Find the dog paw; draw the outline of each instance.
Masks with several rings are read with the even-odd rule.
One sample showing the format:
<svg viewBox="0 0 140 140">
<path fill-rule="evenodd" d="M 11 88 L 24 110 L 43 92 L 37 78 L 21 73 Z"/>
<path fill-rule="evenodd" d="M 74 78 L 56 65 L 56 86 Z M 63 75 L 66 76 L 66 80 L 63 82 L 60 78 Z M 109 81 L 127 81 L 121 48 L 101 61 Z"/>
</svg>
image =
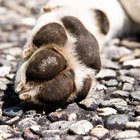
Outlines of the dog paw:
<svg viewBox="0 0 140 140">
<path fill-rule="evenodd" d="M 24 60 L 18 69 L 16 76 L 15 86 L 15 90 L 19 95 L 20 99 L 30 101 L 37 103 L 50 104 L 54 105 L 55 104 L 64 104 L 71 101 L 76 100 L 81 100 L 86 97 L 89 91 L 95 82 L 95 73 L 99 71 L 101 66 L 99 50 L 98 44 L 95 38 L 84 26 L 77 18 L 70 16 L 66 16 L 61 19 L 62 25 L 58 23 L 50 23 L 45 25 L 39 29 L 34 36 L 32 43 L 37 49 L 33 50 L 29 55 L 24 55 L 29 59 Z M 22 53 L 26 53 L 26 49 L 24 49 Z M 27 47 L 27 50 L 30 49 L 30 47 Z"/>
</svg>

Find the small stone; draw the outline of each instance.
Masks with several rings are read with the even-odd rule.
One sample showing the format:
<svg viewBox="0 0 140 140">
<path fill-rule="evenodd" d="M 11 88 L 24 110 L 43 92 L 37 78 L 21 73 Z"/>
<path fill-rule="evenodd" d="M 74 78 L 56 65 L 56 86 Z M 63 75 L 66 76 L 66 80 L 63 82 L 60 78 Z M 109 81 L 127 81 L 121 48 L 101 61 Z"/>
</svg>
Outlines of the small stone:
<svg viewBox="0 0 140 140">
<path fill-rule="evenodd" d="M 96 99 L 88 97 L 86 98 L 79 103 L 82 107 L 87 109 L 90 110 L 94 111 L 98 106 L 98 105 L 95 100 Z"/>
<path fill-rule="evenodd" d="M 122 90 L 127 91 L 132 91 L 134 87 L 133 86 L 132 84 L 128 83 L 124 83 L 123 86 Z"/>
<path fill-rule="evenodd" d="M 88 133 L 93 127 L 93 126 L 89 121 L 85 120 L 83 120 L 76 122 L 76 123 L 71 125 L 69 131 L 69 133 L 80 135 L 84 135 Z"/>
<path fill-rule="evenodd" d="M 54 122 L 49 125 L 49 129 L 52 130 L 66 131 L 67 133 L 67 131 L 72 123 L 73 122 L 63 121 L 56 121 L 58 122 Z"/>
<path fill-rule="evenodd" d="M 99 73 L 98 75 L 97 73 L 97 77 L 98 79 L 111 78 L 115 78 L 117 75 L 115 71 L 110 69 L 102 69 Z"/>
<path fill-rule="evenodd" d="M 127 76 L 119 76 L 118 80 L 120 80 L 120 81 L 132 84 L 134 84 L 135 80 L 133 77 Z"/>
<path fill-rule="evenodd" d="M 12 119 L 5 121 L 6 124 L 11 125 L 15 124 L 16 123 L 20 120 L 20 117 L 18 116 L 13 117 Z"/>
<path fill-rule="evenodd" d="M 71 113 L 70 115 L 69 113 L 68 120 L 68 121 L 72 122 L 76 122 L 77 120 L 77 114 L 73 113 Z"/>
<path fill-rule="evenodd" d="M 129 75 L 135 78 L 140 80 L 140 69 L 138 68 L 134 68 L 130 69 L 127 73 Z"/>
<path fill-rule="evenodd" d="M 90 133 L 91 135 L 96 137 L 100 139 L 104 139 L 108 137 L 109 137 L 109 133 L 108 129 L 101 127 L 95 127 L 97 128 L 93 128 Z"/>
<path fill-rule="evenodd" d="M 7 125 L 0 125 L 0 140 L 5 140 L 13 136 L 13 131 L 11 127 Z"/>
<path fill-rule="evenodd" d="M 117 115 L 113 115 L 107 118 L 106 123 L 106 127 L 110 129 L 115 129 L 113 128 L 117 129 L 115 128 L 120 129 L 124 129 L 126 124 L 129 120 L 127 115 L 115 114 Z"/>
<path fill-rule="evenodd" d="M 18 42 L 14 42 L 12 43 L 1 43 L 0 45 L 0 49 L 7 49 L 12 48 L 20 45 L 19 44 Z"/>
<path fill-rule="evenodd" d="M 32 133 L 29 129 L 25 129 L 23 132 L 23 137 L 24 139 L 28 139 L 32 140 L 30 139 L 34 140 L 38 140 L 39 138 L 39 136 L 35 134 Z"/>
<path fill-rule="evenodd" d="M 124 130 L 126 131 L 118 132 L 114 138 L 116 140 L 127 139 L 131 139 L 132 140 L 132 138 L 136 138 L 139 137 L 139 132 L 135 130 Z"/>
<path fill-rule="evenodd" d="M 61 138 L 64 140 L 83 140 L 83 136 L 77 135 L 68 135 L 63 138 L 63 137 Z"/>
<path fill-rule="evenodd" d="M 118 111 L 122 112 L 126 110 L 127 108 L 127 102 L 124 100 L 120 98 L 115 98 L 111 99 L 102 101 L 100 105 L 104 107 L 113 107 L 117 109 Z"/>
<path fill-rule="evenodd" d="M 83 140 L 100 140 L 96 137 L 92 136 L 85 136 L 84 135 Z M 81 140 L 83 139 L 78 139 Z M 78 140 L 77 138 L 76 140 Z M 71 140 L 71 139 L 70 138 L 70 140 Z"/>
<path fill-rule="evenodd" d="M 138 116 L 140 115 L 140 105 L 139 105 L 135 107 L 135 115 Z"/>
<path fill-rule="evenodd" d="M 140 59 L 132 59 L 134 60 L 129 60 L 124 62 L 123 65 L 125 67 L 140 67 Z"/>
<path fill-rule="evenodd" d="M 106 80 L 104 84 L 108 87 L 118 86 L 116 85 L 118 85 L 118 81 L 115 79 L 111 79 L 107 81 Z"/>
<path fill-rule="evenodd" d="M 114 62 L 109 59 L 104 58 L 103 60 L 102 58 L 102 66 L 108 69 L 113 69 L 117 70 L 120 69 L 120 65 L 118 63 Z"/>
<path fill-rule="evenodd" d="M 9 107 L 11 108 L 4 109 L 3 113 L 8 116 L 10 117 L 21 116 L 22 116 L 23 112 L 23 110 L 19 107 Z"/>
<path fill-rule="evenodd" d="M 104 108 L 98 108 L 97 110 L 99 113 L 98 112 L 99 116 L 108 116 L 117 114 L 117 110 L 110 107 L 106 107 Z"/>
<path fill-rule="evenodd" d="M 136 121 L 140 121 L 140 116 L 137 116 L 136 119 Z"/>
<path fill-rule="evenodd" d="M 124 47 L 119 47 L 115 45 L 110 46 L 112 47 L 107 47 L 103 48 L 104 50 L 103 51 L 108 57 L 109 58 L 115 60 L 121 59 L 119 58 L 127 54 L 131 54 L 133 52 L 131 50 Z"/>
<path fill-rule="evenodd" d="M 41 126 L 39 125 L 32 125 L 30 128 L 31 131 L 37 134 L 40 132 L 41 128 Z"/>
<path fill-rule="evenodd" d="M 140 121 L 135 121 L 137 122 L 127 122 L 126 124 L 126 128 L 129 129 L 135 129 L 139 131 L 140 131 Z"/>
<path fill-rule="evenodd" d="M 10 73 L 11 69 L 11 67 L 7 66 L 3 66 L 1 67 L 0 68 L 0 77 L 4 77 L 8 75 Z"/>
<path fill-rule="evenodd" d="M 17 126 L 19 129 L 20 130 L 24 130 L 22 129 L 28 128 L 34 125 L 37 125 L 37 122 L 32 119 L 34 118 L 26 118 L 22 119 L 22 120 L 18 122 Z"/>
<path fill-rule="evenodd" d="M 10 81 L 5 78 L 0 78 L 0 90 L 6 90 L 7 89 L 7 85 L 9 82 Z"/>
<path fill-rule="evenodd" d="M 117 90 L 115 91 L 111 94 L 113 97 L 122 98 L 128 98 L 130 94 L 130 92 L 125 91 L 121 90 Z"/>
<path fill-rule="evenodd" d="M 0 107 L 0 118 L 2 115 L 2 109 Z"/>
<path fill-rule="evenodd" d="M 91 123 L 94 125 L 92 126 L 102 125 L 103 123 L 102 117 L 98 116 L 96 113 L 94 114 L 90 117 Z"/>
<path fill-rule="evenodd" d="M 53 112 L 49 114 L 48 117 L 51 122 L 59 121 L 64 120 L 68 120 L 68 115 L 64 112 Z"/>
<path fill-rule="evenodd" d="M 135 92 L 131 92 L 130 96 L 135 100 L 138 101 L 140 101 L 140 91 L 133 91 Z"/>
</svg>

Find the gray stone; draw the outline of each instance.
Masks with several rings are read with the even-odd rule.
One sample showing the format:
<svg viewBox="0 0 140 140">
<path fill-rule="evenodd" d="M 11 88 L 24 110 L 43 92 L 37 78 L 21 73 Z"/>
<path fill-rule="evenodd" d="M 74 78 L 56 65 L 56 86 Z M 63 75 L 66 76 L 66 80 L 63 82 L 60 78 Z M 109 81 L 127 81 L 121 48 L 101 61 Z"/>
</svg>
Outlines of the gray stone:
<svg viewBox="0 0 140 140">
<path fill-rule="evenodd" d="M 41 126 L 39 125 L 32 125 L 30 128 L 31 131 L 37 134 L 39 134 L 41 129 Z"/>
<path fill-rule="evenodd" d="M 40 136 L 35 134 L 30 131 L 32 130 L 26 129 L 23 131 L 22 137 L 23 135 L 23 138 L 29 140 L 27 139 L 34 140 L 38 140 Z"/>
<path fill-rule="evenodd" d="M 110 69 L 102 69 L 99 73 L 98 75 L 97 73 L 97 78 L 101 79 L 108 78 L 115 78 L 117 75 L 115 71 Z"/>
<path fill-rule="evenodd" d="M 140 91 L 133 91 L 135 92 L 131 92 L 130 96 L 135 100 L 138 101 L 140 101 Z"/>
<path fill-rule="evenodd" d="M 115 91 L 111 94 L 113 97 L 122 98 L 128 98 L 130 94 L 130 92 L 125 91 L 121 90 L 117 90 Z"/>
<path fill-rule="evenodd" d="M 15 124 L 16 123 L 20 120 L 20 117 L 18 116 L 16 116 L 10 119 L 5 121 L 6 124 L 11 125 Z"/>
<path fill-rule="evenodd" d="M 137 122 L 127 122 L 126 124 L 126 128 L 129 129 L 134 129 L 140 131 L 140 121 L 135 121 Z"/>
<path fill-rule="evenodd" d="M 103 48 L 105 50 L 103 50 L 106 55 L 107 57 L 108 55 L 108 58 L 112 59 L 117 60 L 121 57 L 127 54 L 131 54 L 132 51 L 124 47 L 120 47 L 113 45 L 111 47 L 107 47 Z"/>
<path fill-rule="evenodd" d="M 118 80 L 120 80 L 120 81 L 129 83 L 134 84 L 135 80 L 133 77 L 127 76 L 119 76 Z"/>
<path fill-rule="evenodd" d="M 69 113 L 68 120 L 68 121 L 72 122 L 76 122 L 77 120 L 77 114 L 73 113 L 71 113 L 70 115 Z"/>
<path fill-rule="evenodd" d="M 73 123 L 72 122 L 64 121 L 56 121 L 58 122 L 54 122 L 49 125 L 49 129 L 52 130 L 56 130 L 68 132 L 66 131 L 71 127 L 69 126 Z"/>
<path fill-rule="evenodd" d="M 76 123 L 71 125 L 69 131 L 69 133 L 80 135 L 84 135 L 89 133 L 88 132 L 93 128 L 93 126 L 89 121 L 85 120 L 83 120 L 76 122 Z"/>
<path fill-rule="evenodd" d="M 115 129 L 113 128 L 117 129 L 115 128 L 120 129 L 124 129 L 126 124 L 129 120 L 128 116 L 127 115 L 115 114 L 117 115 L 113 115 L 107 118 L 106 123 L 106 127 L 110 129 Z"/>
<path fill-rule="evenodd" d="M 96 137 L 92 136 L 85 136 L 84 135 L 83 140 L 100 140 Z M 81 140 L 80 138 L 79 140 Z M 76 138 L 76 140 L 77 140 L 77 139 Z"/>
<path fill-rule="evenodd" d="M 4 109 L 3 113 L 8 116 L 13 117 L 18 116 L 22 116 L 23 114 L 23 110 L 19 107 L 12 107 Z"/>
<path fill-rule="evenodd" d="M 52 112 L 48 115 L 48 119 L 52 122 L 64 120 L 68 120 L 68 114 L 67 116 L 66 112 L 61 112 L 63 111 L 59 112 Z"/>
<path fill-rule="evenodd" d="M 6 90 L 7 89 L 7 85 L 9 82 L 10 81 L 5 78 L 0 78 L 0 90 Z"/>
<path fill-rule="evenodd" d="M 101 102 L 101 106 L 106 107 L 115 107 L 118 111 L 122 112 L 126 110 L 127 108 L 127 102 L 124 100 L 120 98 L 112 98 L 114 99 L 105 100 Z"/>
<path fill-rule="evenodd" d="M 132 91 L 134 87 L 133 86 L 131 83 L 127 83 L 127 82 L 123 84 L 123 86 L 122 90 L 127 91 Z"/>
<path fill-rule="evenodd" d="M 139 137 L 139 132 L 135 130 L 124 130 L 126 131 L 118 132 L 114 138 L 116 140 L 127 139 L 131 139 L 132 140 L 132 138 L 136 138 Z"/>
<path fill-rule="evenodd" d="M 140 59 L 132 59 L 134 60 L 129 60 L 124 62 L 123 65 L 125 67 L 140 67 Z"/>
<path fill-rule="evenodd" d="M 140 105 L 139 105 L 135 107 L 135 115 L 138 116 L 140 115 Z"/>
<path fill-rule="evenodd" d="M 99 116 L 108 116 L 117 114 L 117 110 L 110 107 L 106 107 L 104 108 L 97 108 L 97 110 L 99 113 L 98 112 Z"/>
<path fill-rule="evenodd" d="M 96 99 L 88 97 L 86 98 L 79 103 L 80 105 L 81 106 L 86 109 L 91 110 L 95 111 L 94 110 L 98 107 L 98 105 L 95 100 Z"/>
<path fill-rule="evenodd" d="M 127 73 L 129 75 L 135 78 L 140 80 L 140 69 L 136 68 L 134 68 L 130 69 Z"/>
<path fill-rule="evenodd" d="M 140 121 L 140 116 L 137 116 L 136 119 L 136 121 Z"/>
<path fill-rule="evenodd" d="M 107 87 L 111 87 L 116 86 L 118 85 L 118 81 L 115 79 L 111 79 L 109 80 L 104 82 L 104 83 Z"/>
<path fill-rule="evenodd" d="M 11 127 L 7 125 L 0 125 L 0 140 L 5 140 L 13 136 L 13 131 Z"/>
<path fill-rule="evenodd" d="M 28 128 L 34 125 L 37 125 L 37 122 L 32 119 L 34 118 L 26 118 L 22 119 L 22 120 L 18 122 L 17 126 L 19 129 L 20 130 L 24 130 L 22 129 Z"/>
<path fill-rule="evenodd" d="M 11 67 L 7 66 L 3 66 L 1 67 L 0 68 L 0 77 L 4 77 L 8 75 L 10 73 L 11 69 Z"/>
<path fill-rule="evenodd" d="M 120 69 L 120 65 L 116 62 L 114 62 L 109 59 L 103 58 L 102 61 L 102 66 L 106 68 L 113 69 L 117 70 Z"/>
<path fill-rule="evenodd" d="M 93 128 L 90 133 L 91 135 L 96 137 L 100 139 L 104 139 L 108 137 L 109 137 L 109 130 L 105 128 L 101 127 L 95 127 L 97 128 Z"/>
</svg>

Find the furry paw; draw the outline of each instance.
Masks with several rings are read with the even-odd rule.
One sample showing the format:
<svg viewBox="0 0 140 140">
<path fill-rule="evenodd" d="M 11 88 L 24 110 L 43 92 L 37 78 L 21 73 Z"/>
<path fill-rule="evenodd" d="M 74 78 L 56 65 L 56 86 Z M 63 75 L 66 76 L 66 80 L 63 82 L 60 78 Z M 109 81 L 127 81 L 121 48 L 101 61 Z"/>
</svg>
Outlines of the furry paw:
<svg viewBox="0 0 140 140">
<path fill-rule="evenodd" d="M 23 53 L 27 59 L 24 59 L 21 63 L 17 71 L 15 83 L 15 90 L 19 95 L 19 97 L 23 100 L 31 101 L 37 103 L 50 104 L 54 105 L 59 104 L 64 104 L 71 101 L 75 99 L 80 100 L 86 97 L 91 87 L 95 86 L 95 74 L 100 70 L 101 64 L 100 60 L 99 47 L 97 42 L 95 38 L 84 26 L 81 21 L 74 17 L 70 16 L 67 16 L 60 19 L 60 23 L 46 23 L 43 27 L 39 28 L 33 37 L 31 44 L 24 49 Z M 27 49 L 32 53 L 25 53 Z M 35 46 L 33 50 L 31 46 Z"/>
</svg>

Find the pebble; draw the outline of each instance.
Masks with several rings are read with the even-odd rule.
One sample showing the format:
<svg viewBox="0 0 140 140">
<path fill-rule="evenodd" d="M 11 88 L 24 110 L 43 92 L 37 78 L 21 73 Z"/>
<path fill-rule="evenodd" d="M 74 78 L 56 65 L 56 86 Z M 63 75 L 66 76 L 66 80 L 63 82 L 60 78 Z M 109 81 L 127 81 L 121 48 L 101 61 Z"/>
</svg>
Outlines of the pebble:
<svg viewBox="0 0 140 140">
<path fill-rule="evenodd" d="M 133 86 L 132 84 L 125 82 L 123 85 L 123 86 L 122 90 L 127 91 L 132 91 L 134 87 Z"/>
<path fill-rule="evenodd" d="M 136 119 L 136 121 L 140 121 L 140 116 L 137 116 Z"/>
<path fill-rule="evenodd" d="M 127 54 L 131 54 L 133 52 L 131 50 L 124 47 L 118 47 L 115 45 L 110 46 L 112 47 L 105 47 L 103 50 L 104 54 L 105 53 L 108 58 L 115 60 L 119 60 L 120 58 L 121 57 Z"/>
<path fill-rule="evenodd" d="M 73 122 L 63 121 L 56 121 L 58 122 L 54 122 L 49 125 L 49 129 L 52 130 L 66 131 L 67 133 L 67 131 L 72 123 Z"/>
<path fill-rule="evenodd" d="M 133 77 L 127 76 L 121 75 L 123 76 L 119 76 L 118 80 L 123 81 L 121 82 L 126 82 L 132 84 L 134 84 L 135 80 Z"/>
<path fill-rule="evenodd" d="M 106 107 L 104 108 L 97 108 L 97 109 L 99 116 L 105 116 L 103 117 L 110 116 L 116 114 L 117 114 L 117 110 L 110 107 Z"/>
<path fill-rule="evenodd" d="M 111 94 L 111 95 L 116 98 L 128 98 L 130 94 L 130 92 L 125 91 L 121 90 L 117 90 L 115 91 Z"/>
<path fill-rule="evenodd" d="M 109 137 L 109 130 L 105 128 L 101 127 L 96 127 L 92 129 L 90 133 L 91 135 L 97 137 L 99 139 L 107 139 L 105 138 Z"/>
<path fill-rule="evenodd" d="M 9 120 L 5 121 L 5 124 L 12 125 L 16 123 L 20 120 L 20 117 L 18 116 L 16 116 L 14 117 Z"/>
<path fill-rule="evenodd" d="M 129 60 L 124 62 L 123 65 L 125 67 L 140 67 L 140 59 L 132 59 L 134 60 Z"/>
<path fill-rule="evenodd" d="M 140 115 L 140 105 L 139 105 L 135 107 L 135 115 L 138 116 Z"/>
<path fill-rule="evenodd" d="M 96 114 L 94 114 L 92 115 L 90 120 L 93 126 L 99 125 L 103 125 L 103 122 L 102 117 L 101 117 Z"/>
<path fill-rule="evenodd" d="M 69 113 L 68 120 L 68 121 L 72 122 L 76 122 L 77 120 L 77 114 L 73 113 L 71 113 L 70 115 Z"/>
<path fill-rule="evenodd" d="M 134 122 L 127 122 L 126 124 L 126 128 L 129 129 L 135 129 L 139 131 L 140 131 L 140 121 L 136 121 Z"/>
<path fill-rule="evenodd" d="M 13 136 L 13 131 L 11 127 L 7 125 L 0 125 L 0 140 L 5 140 Z"/>
<path fill-rule="evenodd" d="M 96 77 L 99 79 L 110 78 L 115 78 L 117 75 L 115 71 L 110 69 L 102 69 L 97 75 Z"/>
<path fill-rule="evenodd" d="M 104 82 L 104 84 L 108 87 L 113 87 L 118 85 L 118 81 L 115 79 L 111 79 L 109 80 Z"/>
<path fill-rule="evenodd" d="M 11 69 L 11 67 L 7 66 L 3 66 L 1 67 L 0 68 L 0 77 L 4 77 L 8 75 L 10 73 Z"/>
<path fill-rule="evenodd" d="M 52 122 L 64 120 L 68 120 L 68 114 L 67 116 L 66 112 L 52 112 L 48 115 L 48 119 Z"/>
<path fill-rule="evenodd" d="M 121 114 L 117 114 L 115 115 L 109 116 L 106 120 L 106 128 L 112 129 L 116 128 L 114 129 L 124 129 L 126 124 L 129 120 L 128 116 L 126 115 Z"/>
<path fill-rule="evenodd" d="M 133 138 L 138 138 L 139 136 L 139 132 L 135 130 L 124 130 L 126 131 L 118 132 L 114 138 L 115 140 L 119 140 L 126 139 L 133 140 Z"/>
<path fill-rule="evenodd" d="M 130 96 L 132 96 L 130 97 L 137 101 L 140 101 L 140 91 L 133 91 L 135 92 L 131 92 Z"/>
<path fill-rule="evenodd" d="M 12 107 L 4 109 L 3 113 L 8 116 L 10 117 L 21 116 L 23 115 L 23 110 L 19 107 Z"/>
<path fill-rule="evenodd" d="M 112 69 L 116 70 L 120 69 L 120 65 L 116 62 L 114 62 L 109 59 L 104 58 L 103 60 L 102 58 L 102 66 L 108 69 Z"/>
<path fill-rule="evenodd" d="M 40 133 L 41 127 L 40 125 L 32 125 L 30 128 L 31 131 L 37 134 Z"/>
<path fill-rule="evenodd" d="M 103 107 L 115 107 L 118 111 L 122 112 L 126 110 L 127 108 L 127 102 L 124 100 L 120 98 L 115 98 L 111 99 L 102 101 L 100 105 Z"/>
<path fill-rule="evenodd" d="M 9 80 L 5 78 L 0 78 L 0 90 L 6 90 L 7 89 L 7 85 L 9 82 Z"/>
<path fill-rule="evenodd" d="M 19 130 L 24 130 L 22 129 L 28 128 L 34 125 L 37 125 L 37 122 L 32 119 L 34 118 L 25 118 L 23 119 L 17 123 L 17 126 Z"/>
<path fill-rule="evenodd" d="M 94 111 L 98 106 L 98 105 L 95 100 L 96 99 L 88 97 L 86 98 L 79 103 L 80 106 L 86 109 Z"/>
<path fill-rule="evenodd" d="M 84 135 L 88 133 L 93 127 L 93 126 L 89 121 L 85 120 L 82 120 L 78 121 L 70 126 L 69 131 L 69 133 L 80 135 Z"/>
<path fill-rule="evenodd" d="M 23 132 L 23 138 L 27 140 L 29 139 L 30 140 L 38 140 L 39 138 L 39 136 L 35 134 L 32 133 L 31 130 L 27 129 L 26 128 Z"/>
</svg>

